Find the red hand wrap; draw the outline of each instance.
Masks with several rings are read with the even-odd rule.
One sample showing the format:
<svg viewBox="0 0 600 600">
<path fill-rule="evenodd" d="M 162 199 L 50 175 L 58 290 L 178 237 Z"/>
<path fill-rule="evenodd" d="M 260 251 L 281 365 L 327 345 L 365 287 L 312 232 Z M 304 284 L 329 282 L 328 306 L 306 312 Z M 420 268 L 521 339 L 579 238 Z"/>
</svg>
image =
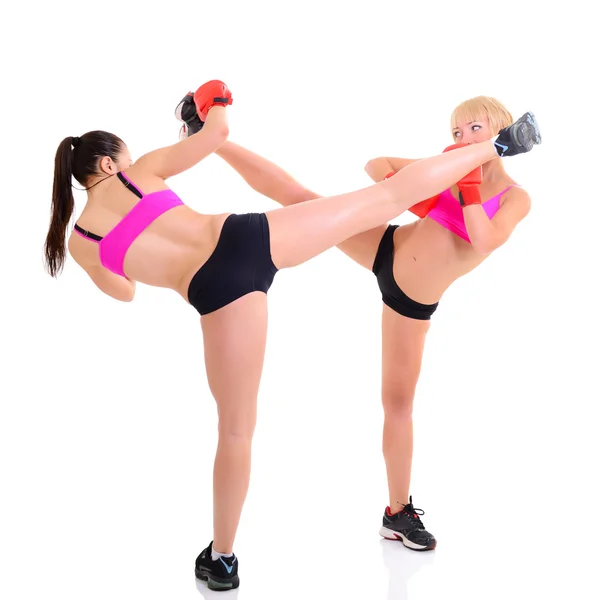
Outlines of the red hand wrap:
<svg viewBox="0 0 600 600">
<path fill-rule="evenodd" d="M 482 203 L 479 187 L 482 181 L 482 166 L 478 166 L 472 171 L 456 183 L 459 190 L 459 200 L 462 207 Z M 444 152 L 458 148 L 467 146 L 467 144 L 462 143 L 458 143 L 450 146 L 445 149 Z"/>
</svg>

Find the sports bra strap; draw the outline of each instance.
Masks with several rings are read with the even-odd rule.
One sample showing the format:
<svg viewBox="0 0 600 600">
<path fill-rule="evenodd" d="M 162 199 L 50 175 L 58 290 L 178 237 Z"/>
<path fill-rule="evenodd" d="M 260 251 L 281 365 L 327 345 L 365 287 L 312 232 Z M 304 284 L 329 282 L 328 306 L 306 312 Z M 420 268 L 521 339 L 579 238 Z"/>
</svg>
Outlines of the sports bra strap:
<svg viewBox="0 0 600 600">
<path fill-rule="evenodd" d="M 76 223 L 73 228 L 77 231 L 83 236 L 98 242 L 102 240 L 103 239 L 102 237 L 92 233 L 82 228 Z"/>
<path fill-rule="evenodd" d="M 122 172 L 118 172 L 117 176 L 124 185 L 133 193 L 139 198 L 142 199 L 144 196 L 138 188 L 130 181 L 126 177 Z"/>
</svg>

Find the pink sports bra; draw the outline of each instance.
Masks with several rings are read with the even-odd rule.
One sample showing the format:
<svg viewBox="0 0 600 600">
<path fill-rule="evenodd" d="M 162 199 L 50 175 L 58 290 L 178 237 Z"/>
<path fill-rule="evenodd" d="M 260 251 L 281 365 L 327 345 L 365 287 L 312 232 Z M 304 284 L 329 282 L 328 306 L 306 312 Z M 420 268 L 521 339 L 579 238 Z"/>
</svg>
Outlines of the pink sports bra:
<svg viewBox="0 0 600 600">
<path fill-rule="evenodd" d="M 157 218 L 170 209 L 184 204 L 172 190 L 162 190 L 148 194 L 144 194 L 120 171 L 117 176 L 140 200 L 105 236 L 101 237 L 81 228 L 77 223 L 74 227 L 75 231 L 84 238 L 97 242 L 99 246 L 99 253 L 101 264 L 110 271 L 126 278 L 123 268 L 125 256 L 130 247 L 137 237 Z"/>
<path fill-rule="evenodd" d="M 464 219 L 463 210 L 459 202 L 452 194 L 449 188 L 440 194 L 438 201 L 434 208 L 430 210 L 427 216 L 452 232 L 469 242 L 471 242 L 467 233 Z M 503 191 L 486 201 L 482 203 L 482 207 L 490 219 L 495 215 L 500 206 L 500 197 L 515 185 L 511 185 Z"/>
</svg>

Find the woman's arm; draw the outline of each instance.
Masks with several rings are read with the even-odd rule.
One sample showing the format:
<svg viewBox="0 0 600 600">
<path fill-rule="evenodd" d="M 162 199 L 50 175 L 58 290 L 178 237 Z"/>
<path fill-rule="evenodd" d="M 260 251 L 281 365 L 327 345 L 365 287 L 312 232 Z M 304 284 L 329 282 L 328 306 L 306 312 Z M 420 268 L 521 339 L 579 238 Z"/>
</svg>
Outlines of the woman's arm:
<svg viewBox="0 0 600 600">
<path fill-rule="evenodd" d="M 490 253 L 505 243 L 510 237 L 519 222 L 527 216 L 531 207 L 530 195 L 523 189 L 519 187 L 513 187 L 506 193 L 504 202 L 492 219 L 489 218 L 482 206 L 477 204 L 463 207 L 466 229 L 474 249 L 481 254 L 486 254 Z"/>
<path fill-rule="evenodd" d="M 68 242 L 68 249 L 70 254 L 75 261 L 87 274 L 93 282 L 101 291 L 115 299 L 124 302 L 130 302 L 134 299 L 136 287 L 136 282 L 126 277 L 123 277 L 109 271 L 98 263 L 97 254 L 95 248 L 93 252 L 88 248 L 87 250 L 79 244 L 89 244 L 89 242 L 83 242 L 73 233 Z"/>
<path fill-rule="evenodd" d="M 194 166 L 224 144 L 229 134 L 226 111 L 226 107 L 215 105 L 209 111 L 204 125 L 201 131 L 175 144 L 152 151 L 140 157 L 134 164 L 163 179 L 167 179 L 187 170 Z"/>
<path fill-rule="evenodd" d="M 103 266 L 93 266 L 89 267 L 83 267 L 94 283 L 101 291 L 115 299 L 124 302 L 131 302 L 134 298 L 136 287 L 136 282 L 108 271 Z"/>
</svg>

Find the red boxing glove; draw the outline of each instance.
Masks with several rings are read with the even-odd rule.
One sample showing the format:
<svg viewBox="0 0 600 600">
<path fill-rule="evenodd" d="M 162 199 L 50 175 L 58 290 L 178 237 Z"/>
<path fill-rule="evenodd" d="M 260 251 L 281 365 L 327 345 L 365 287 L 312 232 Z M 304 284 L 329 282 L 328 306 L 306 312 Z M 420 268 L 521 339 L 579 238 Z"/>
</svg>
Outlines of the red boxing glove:
<svg viewBox="0 0 600 600">
<path fill-rule="evenodd" d="M 409 211 L 421 218 L 426 217 L 429 212 L 436 206 L 440 196 L 439 194 L 435 196 L 420 202 L 410 208 L 409 207 Z"/>
<path fill-rule="evenodd" d="M 461 179 L 457 184 L 459 191 L 459 202 L 462 207 L 482 203 L 479 187 L 482 181 L 482 166 L 478 166 L 478 167 Z M 458 143 L 450 146 L 445 149 L 444 152 L 468 145 L 463 143 Z"/>
<path fill-rule="evenodd" d="M 226 84 L 218 80 L 211 80 L 198 88 L 194 95 L 194 102 L 201 121 L 205 121 L 209 110 L 215 105 L 226 106 L 232 104 L 232 95 Z"/>
<path fill-rule="evenodd" d="M 463 143 L 456 143 L 454 144 L 453 144 L 444 149 L 444 153 L 451 150 L 463 147 L 465 147 L 469 144 Z"/>
<path fill-rule="evenodd" d="M 426 200 L 420 202 L 410 208 L 409 211 L 421 218 L 423 218 L 435 207 L 437 203 L 439 198 L 439 194 L 435 196 Z M 389 172 L 383 179 L 387 179 L 395 175 L 395 172 Z"/>
<path fill-rule="evenodd" d="M 481 194 L 480 196 L 479 186 L 482 181 L 482 167 L 480 166 L 474 170 L 463 178 L 457 184 L 459 191 L 459 201 L 462 207 L 477 204 L 482 204 Z"/>
</svg>

